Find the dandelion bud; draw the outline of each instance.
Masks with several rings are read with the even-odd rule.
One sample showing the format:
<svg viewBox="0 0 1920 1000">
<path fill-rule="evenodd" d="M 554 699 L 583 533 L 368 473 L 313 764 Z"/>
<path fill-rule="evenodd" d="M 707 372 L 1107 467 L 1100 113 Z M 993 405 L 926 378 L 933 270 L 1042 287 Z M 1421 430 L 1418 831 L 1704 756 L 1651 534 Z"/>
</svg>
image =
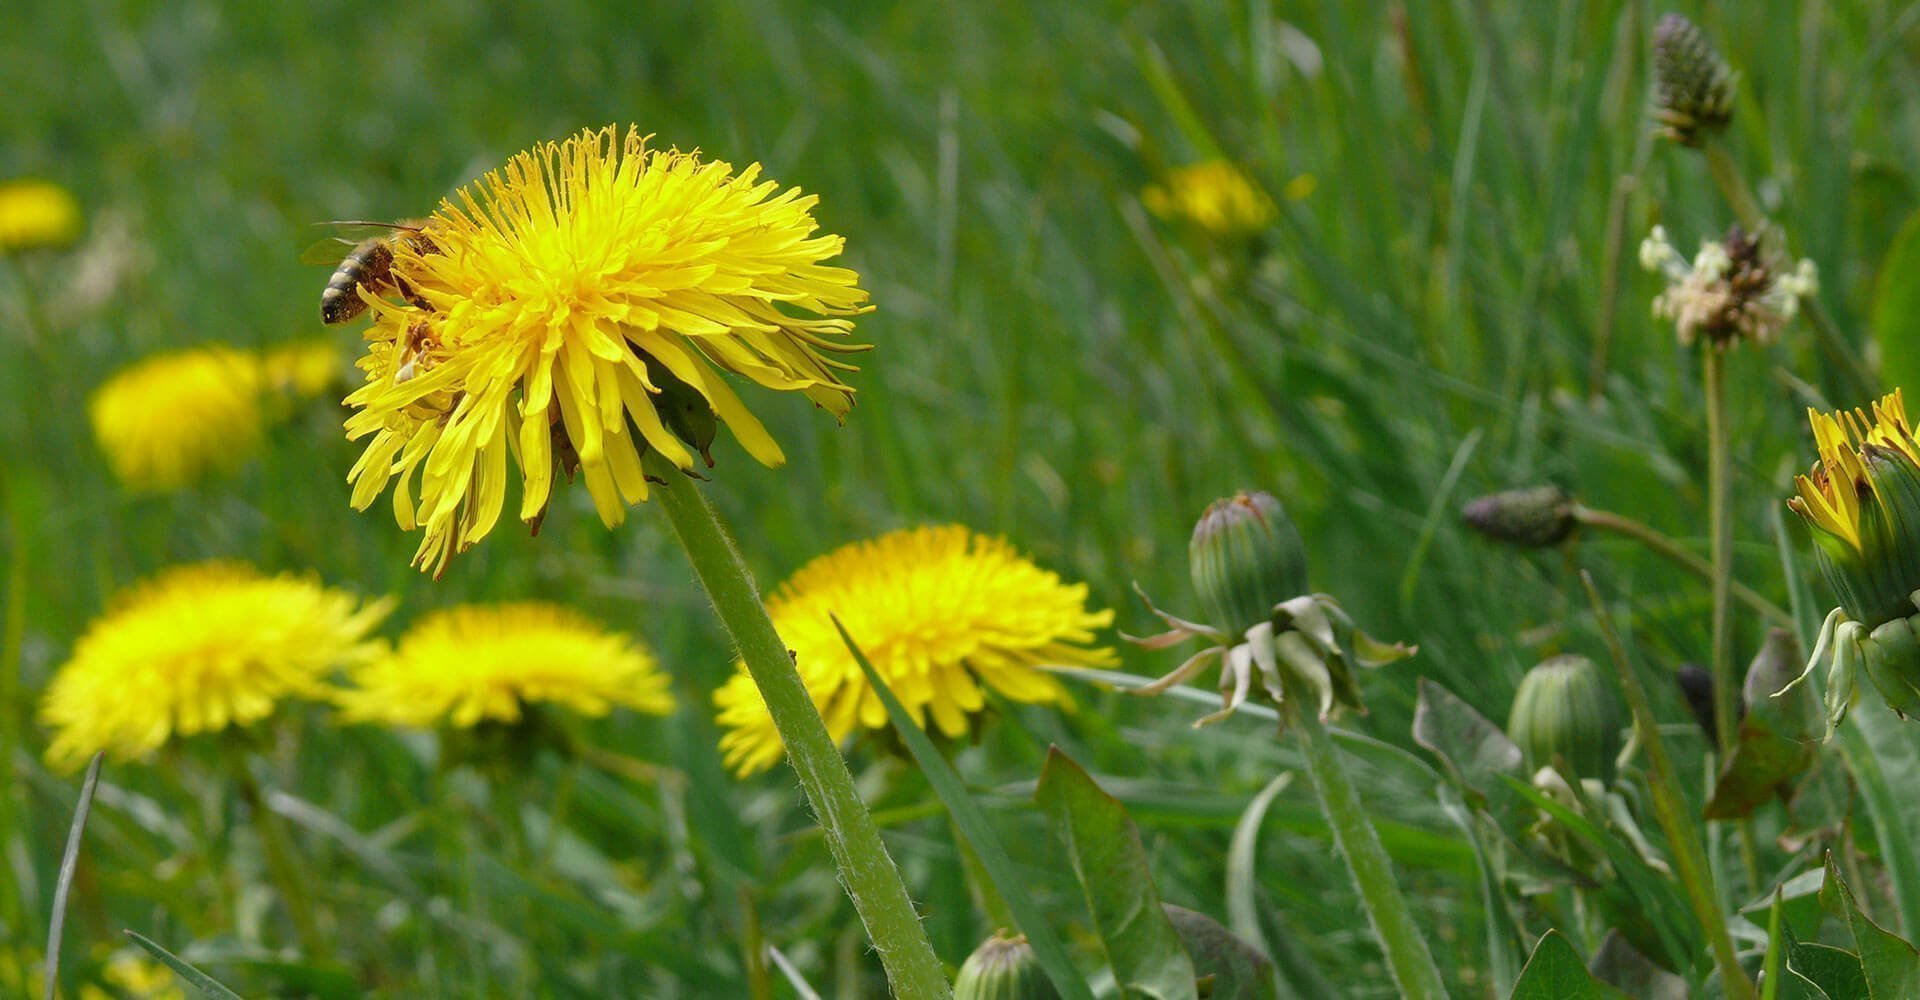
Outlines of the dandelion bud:
<svg viewBox="0 0 1920 1000">
<path fill-rule="evenodd" d="M 1735 74 L 1714 49 L 1698 26 L 1680 14 L 1667 14 L 1656 26 L 1654 40 L 1655 89 L 1654 115 L 1664 136 L 1683 145 L 1698 146 L 1705 134 L 1723 130 L 1732 118 Z"/>
<path fill-rule="evenodd" d="M 1514 700 L 1508 723 L 1508 736 L 1520 747 L 1530 767 L 1541 768 L 1552 765 L 1557 755 L 1573 773 L 1569 777 L 1611 781 L 1621 744 L 1622 718 L 1616 700 L 1598 665 L 1583 656 L 1557 656 L 1532 668 L 1523 679 Z"/>
<path fill-rule="evenodd" d="M 1302 540 L 1281 505 L 1270 493 L 1242 492 L 1212 504 L 1197 523 L 1190 544 L 1190 568 L 1195 589 L 1212 624 L 1237 634 L 1272 618 L 1276 604 L 1307 593 L 1306 563 Z"/>
<path fill-rule="evenodd" d="M 1059 995 L 1040 967 L 1036 956 L 1024 935 L 1009 935 L 1003 929 L 978 947 L 963 964 L 954 985 L 954 1000 L 1058 1000 Z"/>
<path fill-rule="evenodd" d="M 1463 520 L 1472 528 L 1491 539 L 1527 548 L 1542 548 L 1554 546 L 1565 540 L 1575 528 L 1572 499 L 1557 485 L 1543 485 L 1500 492 L 1474 499 L 1462 511 Z"/>
</svg>

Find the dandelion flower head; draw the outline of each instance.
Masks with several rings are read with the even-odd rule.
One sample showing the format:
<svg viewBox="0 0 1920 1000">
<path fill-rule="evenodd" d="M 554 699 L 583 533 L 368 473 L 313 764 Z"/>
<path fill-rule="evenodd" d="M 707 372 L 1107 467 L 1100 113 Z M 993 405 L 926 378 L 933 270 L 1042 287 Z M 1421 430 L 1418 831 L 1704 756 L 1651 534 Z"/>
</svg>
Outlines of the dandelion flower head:
<svg viewBox="0 0 1920 1000">
<path fill-rule="evenodd" d="M 653 655 L 633 638 L 607 630 L 573 610 L 544 602 L 460 606 L 430 614 L 413 627 L 390 653 L 351 672 L 353 687 L 337 696 L 346 720 L 423 728 L 444 724 L 467 728 L 483 722 L 516 723 L 533 703 L 552 703 L 586 716 L 605 716 L 615 705 L 658 716 L 672 711 L 669 677 L 660 671 Z"/>
<path fill-rule="evenodd" d="M 292 574 L 268 576 L 240 563 L 209 563 L 174 567 L 124 592 L 78 641 L 71 657 L 56 673 L 42 702 L 39 718 L 55 732 L 46 757 L 57 766 L 72 768 L 102 749 L 123 760 L 157 749 L 171 739 L 246 725 L 267 717 L 285 697 L 324 697 L 330 671 L 376 656 L 381 645 L 368 634 L 389 613 L 390 601 L 361 602 L 356 596 Z"/>
<path fill-rule="evenodd" d="M 1811 526 L 1860 550 L 1863 504 L 1876 502 L 1878 477 L 1870 474 L 1869 463 L 1875 450 L 1887 455 L 1904 457 L 1908 463 L 1920 463 L 1920 444 L 1916 444 L 1905 412 L 1902 393 L 1898 390 L 1878 400 L 1869 411 L 1838 411 L 1828 414 L 1809 409 L 1808 413 L 1820 457 L 1809 474 L 1796 476 L 1797 495 L 1789 500 L 1789 506 L 1804 517 Z"/>
<path fill-rule="evenodd" d="M 1213 235 L 1225 238 L 1249 236 L 1263 230 L 1275 217 L 1274 204 L 1235 165 L 1223 160 L 1211 160 L 1171 170 L 1161 184 L 1150 186 L 1142 192 L 1142 201 L 1150 211 L 1165 221 L 1189 223 Z M 1313 188 L 1309 180 L 1303 188 L 1289 184 L 1289 195 L 1308 196 Z"/>
<path fill-rule="evenodd" d="M 1006 540 L 979 535 L 960 525 L 903 530 L 842 548 L 808 563 L 776 591 L 766 605 L 777 631 L 795 655 L 796 667 L 836 742 L 860 728 L 879 729 L 889 725 L 884 707 L 833 626 L 835 614 L 916 722 L 931 722 L 950 738 L 967 732 L 970 717 L 985 710 L 985 688 L 1015 702 L 1072 704 L 1066 690 L 1042 665 L 1106 665 L 1115 661 L 1110 649 L 1092 647 L 1097 631 L 1111 623 L 1111 610 L 1088 610 L 1086 584 L 1068 584 L 1019 555 Z M 784 749 L 767 708 L 744 665 L 737 665 L 735 675 L 715 693 L 726 763 L 742 776 L 764 770 L 779 762 Z"/>
<path fill-rule="evenodd" d="M 265 387 L 293 400 L 308 399 L 334 392 L 343 382 L 344 361 L 339 346 L 330 338 L 320 337 L 289 342 L 265 349 L 259 359 L 261 379 Z"/>
<path fill-rule="evenodd" d="M 17 179 L 0 183 L 0 252 L 67 245 L 78 238 L 82 223 L 81 209 L 75 199 L 65 188 L 48 181 L 33 179 Z"/>
<path fill-rule="evenodd" d="M 89 399 L 89 414 L 95 438 L 116 478 L 134 491 L 166 491 L 184 488 L 214 470 L 231 470 L 254 452 L 262 439 L 264 420 L 260 397 L 261 368 L 255 358 L 227 347 L 213 346 L 157 355 L 135 363 L 110 377 Z"/>
<path fill-rule="evenodd" d="M 424 529 L 415 563 L 435 571 L 488 533 L 504 507 L 510 457 L 520 470 L 520 519 L 537 525 L 549 502 L 554 471 L 581 474 L 601 520 L 611 528 L 649 492 L 640 457 L 647 447 L 688 470 L 723 423 L 751 456 L 771 467 L 785 461 L 778 444 L 731 389 L 729 374 L 771 389 L 797 391 L 838 417 L 849 411 L 854 390 L 840 378 L 853 367 L 828 355 L 862 348 L 844 340 L 868 298 L 855 272 L 823 263 L 842 252 L 842 237 L 817 233 L 813 197 L 761 178 L 758 164 L 740 171 L 692 153 L 648 148 L 644 136 L 608 127 L 535 146 L 441 204 L 423 228 L 424 239 L 395 241 L 393 274 L 406 293 L 393 302 L 368 297 L 374 320 L 361 366 L 367 382 L 349 396 L 348 437 L 368 442 L 352 473 L 354 505 L 363 509 L 391 484 L 396 517 L 403 530 Z"/>
</svg>

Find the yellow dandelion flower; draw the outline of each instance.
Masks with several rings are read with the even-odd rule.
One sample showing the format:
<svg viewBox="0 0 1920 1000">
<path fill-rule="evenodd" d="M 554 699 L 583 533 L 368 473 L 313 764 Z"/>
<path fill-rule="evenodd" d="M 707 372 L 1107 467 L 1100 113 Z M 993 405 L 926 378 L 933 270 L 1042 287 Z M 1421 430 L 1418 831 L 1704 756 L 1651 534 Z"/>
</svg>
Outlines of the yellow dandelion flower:
<svg viewBox="0 0 1920 1000">
<path fill-rule="evenodd" d="M 668 679 L 646 647 L 630 637 L 604 629 L 581 614 L 560 606 L 538 602 L 458 606 L 423 617 L 389 654 L 352 671 L 353 688 L 337 696 L 346 720 L 425 728 L 441 723 L 467 728 L 486 721 L 510 723 L 520 721 L 525 707 L 538 701 L 558 704 L 586 716 L 605 716 L 615 705 L 662 716 L 673 708 Z"/>
<path fill-rule="evenodd" d="M 80 207 L 71 194 L 61 186 L 47 181 L 27 179 L 0 182 L 0 252 L 70 244 L 79 236 L 82 220 Z"/>
<path fill-rule="evenodd" d="M 343 360 L 339 345 L 329 338 L 314 338 L 279 345 L 265 350 L 260 355 L 261 379 L 265 387 L 294 399 L 306 399 L 335 392 L 344 386 Z"/>
<path fill-rule="evenodd" d="M 171 739 L 247 725 L 268 716 L 283 697 L 325 697 L 328 672 L 378 655 L 380 644 L 368 634 L 390 610 L 390 600 L 362 603 L 356 596 L 289 573 L 270 577 L 242 564 L 218 562 L 174 567 L 122 593 L 107 614 L 91 625 L 53 679 L 40 708 L 40 720 L 56 732 L 46 757 L 57 766 L 74 767 L 102 749 L 124 760 L 150 752 Z"/>
<path fill-rule="evenodd" d="M 742 170 L 689 153 L 648 149 L 645 137 L 609 127 L 538 145 L 440 205 L 417 239 L 394 242 L 395 301 L 373 299 L 365 384 L 349 396 L 348 437 L 369 442 L 351 473 L 354 506 L 364 509 L 392 482 L 396 518 L 403 529 L 425 528 L 415 564 L 435 569 L 488 534 L 504 505 L 510 455 L 521 471 L 520 519 L 536 524 L 548 505 L 555 464 L 567 475 L 580 470 L 603 523 L 614 527 L 649 492 L 639 459 L 647 447 L 687 470 L 723 423 L 752 456 L 771 467 L 785 460 L 779 446 L 728 386 L 729 372 L 768 388 L 797 391 L 839 417 L 851 407 L 853 390 L 839 376 L 853 367 L 820 352 L 863 349 L 840 340 L 867 306 L 855 272 L 821 263 L 841 253 L 843 238 L 818 234 L 811 210 L 818 199 L 761 179 L 757 163 Z"/>
<path fill-rule="evenodd" d="M 1271 201 L 1233 164 L 1220 160 L 1212 160 L 1171 170 L 1161 184 L 1148 187 L 1142 193 L 1142 201 L 1151 212 L 1166 221 L 1191 224 L 1215 236 L 1230 238 L 1250 236 L 1264 229 L 1275 217 L 1275 209 Z M 1311 192 L 1310 186 L 1299 197 Z"/>
<path fill-rule="evenodd" d="M 1868 460 L 1874 447 L 1903 455 L 1909 463 L 1920 463 L 1920 444 L 1916 444 L 1905 413 L 1902 393 L 1898 389 L 1876 402 L 1870 412 L 1859 410 L 1825 414 L 1809 409 L 1808 414 L 1820 458 L 1809 474 L 1796 476 L 1797 495 L 1788 504 L 1813 527 L 1848 544 L 1856 551 L 1862 547 L 1862 504 L 1875 498 L 1881 478 L 1869 474 Z"/>
<path fill-rule="evenodd" d="M 89 414 L 96 439 L 117 479 L 133 490 L 166 491 L 187 486 L 212 470 L 231 470 L 253 453 L 262 439 L 264 417 L 260 403 L 260 368 L 253 358 L 230 349 L 215 346 L 153 356 L 121 370 L 95 391 L 89 402 Z"/>
<path fill-rule="evenodd" d="M 1090 647 L 1097 630 L 1111 624 L 1112 610 L 1088 611 L 1086 584 L 1069 585 L 1019 555 L 1009 543 L 955 525 L 899 531 L 840 549 L 810 562 L 776 591 L 766 606 L 834 740 L 843 740 L 858 727 L 877 729 L 889 725 L 884 707 L 835 630 L 830 615 L 837 615 L 906 709 L 922 724 L 928 715 L 941 733 L 955 737 L 967 731 L 970 716 L 985 708 L 984 687 L 1016 702 L 1072 704 L 1064 687 L 1042 665 L 1103 665 L 1115 662 L 1111 649 Z M 726 764 L 745 776 L 777 764 L 784 749 L 763 699 L 743 664 L 715 696 Z"/>
<path fill-rule="evenodd" d="M 121 950 L 109 958 L 102 972 L 102 978 L 118 990 L 114 995 L 146 1000 L 187 1000 L 187 994 L 176 974 L 164 965 L 137 952 Z M 83 1000 L 107 1000 L 110 994 L 93 987 L 88 987 L 82 990 Z"/>
</svg>

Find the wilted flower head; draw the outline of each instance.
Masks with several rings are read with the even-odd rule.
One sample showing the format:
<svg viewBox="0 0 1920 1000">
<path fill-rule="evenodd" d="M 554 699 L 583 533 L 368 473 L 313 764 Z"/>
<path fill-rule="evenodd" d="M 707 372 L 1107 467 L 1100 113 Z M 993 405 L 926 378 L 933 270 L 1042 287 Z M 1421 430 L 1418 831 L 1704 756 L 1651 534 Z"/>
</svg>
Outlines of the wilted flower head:
<svg viewBox="0 0 1920 1000">
<path fill-rule="evenodd" d="M 954 738 L 967 732 L 970 718 L 986 709 L 986 688 L 1014 702 L 1072 704 L 1061 683 L 1041 667 L 1052 665 L 1106 666 L 1114 661 L 1111 650 L 1091 647 L 1098 630 L 1111 623 L 1111 610 L 1089 611 L 1085 584 L 1068 584 L 1019 555 L 1008 542 L 955 525 L 898 531 L 836 550 L 805 565 L 774 592 L 766 607 L 833 739 L 842 740 L 858 728 L 885 729 L 889 724 L 885 709 L 832 623 L 835 615 L 915 721 L 924 725 L 928 716 L 941 734 Z M 778 763 L 784 748 L 758 688 L 742 664 L 715 695 L 726 763 L 744 776 Z"/>
<path fill-rule="evenodd" d="M 1820 456 L 1810 473 L 1796 478 L 1797 492 L 1787 503 L 1810 526 L 1817 562 L 1840 603 L 1824 624 L 1807 669 L 1829 666 L 1827 697 L 1830 723 L 1841 722 L 1853 701 L 1856 670 L 1863 665 L 1891 707 L 1903 715 L 1920 713 L 1920 639 L 1916 639 L 1916 591 L 1920 591 L 1920 444 L 1916 444 L 1899 389 L 1866 411 L 1808 412 Z"/>
<path fill-rule="evenodd" d="M 1210 645 L 1158 680 L 1136 689 L 1138 695 L 1158 694 L 1199 674 L 1220 658 L 1223 709 L 1195 721 L 1198 727 L 1229 717 L 1252 693 L 1255 678 L 1274 703 L 1284 703 L 1290 689 L 1311 703 L 1303 706 L 1325 719 L 1340 707 L 1363 711 L 1353 667 L 1381 665 L 1413 654 L 1414 648 L 1378 642 L 1356 627 L 1339 603 L 1326 594 L 1288 593 L 1306 588 L 1306 568 L 1298 534 L 1278 501 L 1266 493 L 1244 492 L 1211 504 L 1198 523 L 1190 547 L 1190 569 L 1203 606 L 1220 621 L 1200 624 L 1162 612 L 1148 601 L 1146 606 L 1171 628 L 1167 633 L 1132 641 L 1148 649 L 1164 649 L 1197 637 Z"/>
<path fill-rule="evenodd" d="M 1660 133 L 1682 145 L 1698 146 L 1705 135 L 1723 130 L 1732 118 L 1736 76 L 1714 49 L 1698 26 L 1682 15 L 1669 13 L 1655 26 L 1654 57 L 1655 82 L 1654 114 L 1661 127 Z"/>
<path fill-rule="evenodd" d="M 1680 342 L 1690 345 L 1703 334 L 1711 345 L 1724 349 L 1741 340 L 1768 343 L 1797 313 L 1800 299 L 1818 291 L 1817 271 L 1810 260 L 1801 260 L 1792 274 L 1777 273 L 1766 260 L 1759 240 L 1734 227 L 1722 242 L 1705 241 L 1690 266 L 1672 246 L 1663 227 L 1656 225 L 1639 250 L 1642 264 L 1647 270 L 1665 274 L 1670 286 L 1653 300 L 1653 315 L 1674 320 Z"/>
<path fill-rule="evenodd" d="M 89 414 L 95 437 L 116 477 L 130 489 L 165 492 L 187 486 L 212 470 L 231 470 L 253 454 L 261 440 L 265 419 L 261 405 L 261 371 L 256 358 L 225 347 L 213 346 L 153 356 L 121 370 L 95 391 L 89 402 Z"/>
<path fill-rule="evenodd" d="M 853 367 L 821 353 L 862 349 L 841 341 L 868 300 L 853 271 L 822 263 L 842 252 L 842 237 L 818 234 L 811 210 L 818 199 L 761 179 L 757 163 L 737 173 L 725 162 L 703 162 L 697 154 L 649 149 L 642 135 L 609 127 L 534 147 L 441 204 L 424 228 L 430 240 L 395 241 L 392 271 L 407 294 L 397 301 L 373 299 L 365 384 L 349 396 L 348 437 L 370 440 L 351 473 L 354 506 L 363 508 L 392 483 L 396 517 L 403 529 L 425 528 L 415 563 L 436 570 L 491 531 L 505 502 L 509 456 L 521 471 L 520 519 L 536 524 L 549 503 L 554 470 L 581 472 L 602 521 L 611 527 L 649 493 L 640 457 L 648 447 L 687 470 L 723 423 L 753 457 L 772 467 L 785 460 L 779 446 L 730 388 L 729 373 L 771 389 L 797 391 L 839 417 L 849 410 L 854 392 L 840 377 Z"/>
<path fill-rule="evenodd" d="M 1142 201 L 1153 214 L 1167 221 L 1191 224 L 1215 236 L 1225 238 L 1245 237 L 1263 231 L 1276 215 L 1273 203 L 1234 164 L 1223 160 L 1211 160 L 1170 170 L 1161 183 L 1147 187 L 1142 193 Z M 1312 190 L 1309 186 L 1302 190 L 1301 198 Z"/>
<path fill-rule="evenodd" d="M 1464 522 L 1481 534 L 1491 539 L 1527 548 L 1544 548 L 1557 545 L 1570 536 L 1577 525 L 1572 498 L 1557 485 L 1548 484 L 1505 491 L 1476 498 L 1468 503 L 1461 513 Z"/>
<path fill-rule="evenodd" d="M 356 596 L 289 573 L 270 577 L 239 563 L 209 563 L 172 568 L 122 593 L 107 614 L 90 625 L 52 681 L 39 710 L 42 721 L 56 731 L 46 756 L 56 766 L 72 768 L 102 749 L 124 760 L 150 752 L 173 738 L 246 725 L 267 717 L 283 698 L 324 696 L 326 674 L 377 655 L 381 645 L 368 634 L 390 610 L 390 601 L 361 602 Z"/>
<path fill-rule="evenodd" d="M 32 179 L 18 179 L 0 183 L 0 252 L 46 247 L 64 246 L 73 242 L 80 234 L 82 218 L 78 203 L 66 189 L 51 182 Z"/>
<path fill-rule="evenodd" d="M 586 716 L 605 716 L 614 705 L 661 716 L 673 708 L 668 679 L 649 650 L 632 638 L 607 630 L 569 608 L 538 602 L 459 606 L 427 615 L 414 625 L 392 651 L 351 671 L 352 688 L 337 695 L 345 720 L 411 727 L 451 726 L 470 727 L 484 722 L 517 723 L 533 703 L 551 703 Z"/>
</svg>

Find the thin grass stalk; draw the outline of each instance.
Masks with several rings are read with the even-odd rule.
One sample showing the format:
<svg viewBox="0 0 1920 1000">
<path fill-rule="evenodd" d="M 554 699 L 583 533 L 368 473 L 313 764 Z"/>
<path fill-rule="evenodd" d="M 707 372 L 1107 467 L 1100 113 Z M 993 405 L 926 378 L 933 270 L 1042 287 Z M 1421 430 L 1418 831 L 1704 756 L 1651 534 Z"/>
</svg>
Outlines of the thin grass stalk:
<svg viewBox="0 0 1920 1000">
<path fill-rule="evenodd" d="M 1701 840 L 1646 691 L 1631 667 L 1610 615 L 1587 570 L 1580 574 L 1648 761 L 1648 781 L 1656 817 L 1673 851 L 1673 866 L 1707 938 L 1728 1000 L 1755 1000 L 1754 987 L 1741 968 L 1720 907 L 1719 897 Z"/>
<path fill-rule="evenodd" d="M 903 1000 L 943 1000 L 951 995 L 949 984 L 898 872 L 840 754 L 801 679 L 785 645 L 773 627 L 750 574 L 717 515 L 695 484 L 654 451 L 645 458 L 647 473 L 666 484 L 659 491 L 661 503 L 688 558 L 761 693 L 820 826 L 843 883 L 880 958 L 894 995 Z"/>
<path fill-rule="evenodd" d="M 1287 690 L 1282 707 L 1287 729 L 1297 735 L 1322 809 L 1361 896 L 1372 927 L 1386 955 L 1389 971 L 1402 997 L 1411 1000 L 1440 1000 L 1448 995 L 1428 946 L 1392 872 L 1391 862 L 1379 840 L 1364 805 L 1341 760 L 1334 741 L 1303 692 Z"/>
</svg>

